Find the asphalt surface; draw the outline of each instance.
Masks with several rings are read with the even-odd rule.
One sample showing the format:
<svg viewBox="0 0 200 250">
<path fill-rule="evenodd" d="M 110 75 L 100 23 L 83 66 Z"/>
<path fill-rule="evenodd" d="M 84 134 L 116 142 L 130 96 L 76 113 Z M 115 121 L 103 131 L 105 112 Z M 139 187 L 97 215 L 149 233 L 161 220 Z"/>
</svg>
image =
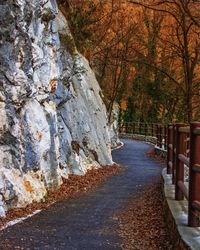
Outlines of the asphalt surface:
<svg viewBox="0 0 200 250">
<path fill-rule="evenodd" d="M 127 167 L 125 171 L 116 176 L 111 177 L 108 181 L 99 187 L 94 189 L 75 198 L 68 199 L 57 203 L 51 206 L 47 209 L 21 223 L 15 225 L 0 232 L 0 250 L 9 249 L 54 249 L 73 250 L 120 249 L 120 244 L 121 240 L 115 232 L 116 220 L 114 214 L 124 208 L 130 199 L 136 196 L 149 185 L 157 181 L 160 177 L 162 169 L 156 162 L 146 156 L 145 152 L 151 149 L 152 146 L 139 141 L 127 140 L 122 140 L 125 144 L 123 148 L 119 149 L 113 151 L 113 160 L 118 163 Z"/>
</svg>

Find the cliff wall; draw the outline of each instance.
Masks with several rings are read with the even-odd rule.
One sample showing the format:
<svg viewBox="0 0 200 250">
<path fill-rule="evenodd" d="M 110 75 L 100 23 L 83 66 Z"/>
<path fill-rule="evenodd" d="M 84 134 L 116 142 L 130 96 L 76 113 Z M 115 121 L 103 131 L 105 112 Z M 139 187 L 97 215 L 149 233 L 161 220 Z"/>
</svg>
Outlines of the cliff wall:
<svg viewBox="0 0 200 250">
<path fill-rule="evenodd" d="M 74 42 L 65 18 L 59 10 L 56 1 L 52 0 L 5 0 L 0 2 L 0 127 L 0 215 L 4 215 L 7 209 L 18 206 L 24 206 L 33 201 L 38 201 L 45 197 L 47 190 L 62 185 L 62 177 L 67 178 L 70 173 L 79 174 L 85 174 L 89 168 L 112 164 L 111 151 L 111 145 L 105 106 L 101 98 L 101 90 L 91 69 L 86 59 L 77 52 Z"/>
</svg>

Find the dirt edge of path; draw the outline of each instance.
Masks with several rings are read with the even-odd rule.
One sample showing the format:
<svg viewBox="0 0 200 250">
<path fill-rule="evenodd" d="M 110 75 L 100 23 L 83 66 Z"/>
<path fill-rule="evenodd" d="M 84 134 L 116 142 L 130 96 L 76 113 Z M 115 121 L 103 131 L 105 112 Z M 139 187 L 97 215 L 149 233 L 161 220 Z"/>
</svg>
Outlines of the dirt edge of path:
<svg viewBox="0 0 200 250">
<path fill-rule="evenodd" d="M 48 192 L 44 200 L 38 203 L 34 202 L 30 204 L 24 208 L 16 208 L 10 209 L 7 213 L 5 218 L 0 217 L 0 231 L 7 225 L 7 223 L 17 219 L 29 216 L 38 210 L 42 210 L 48 208 L 52 204 L 59 201 L 80 195 L 81 194 L 89 191 L 102 184 L 112 176 L 121 173 L 126 168 L 119 165 L 115 164 L 111 166 L 103 166 L 98 169 L 92 169 L 87 172 L 84 176 L 70 175 L 68 179 L 63 179 L 63 184 L 57 189 L 53 191 L 48 191 Z"/>
<path fill-rule="evenodd" d="M 118 234 L 122 240 L 121 248 L 125 250 L 138 250 L 136 249 L 145 250 L 159 250 L 157 249 L 166 250 L 174 250 L 173 244 L 165 220 L 165 210 L 163 204 L 162 182 L 160 181 L 154 184 L 153 184 L 140 193 L 137 197 L 129 201 L 128 206 L 122 211 L 116 215 L 118 222 L 118 226 L 116 230 Z"/>
</svg>

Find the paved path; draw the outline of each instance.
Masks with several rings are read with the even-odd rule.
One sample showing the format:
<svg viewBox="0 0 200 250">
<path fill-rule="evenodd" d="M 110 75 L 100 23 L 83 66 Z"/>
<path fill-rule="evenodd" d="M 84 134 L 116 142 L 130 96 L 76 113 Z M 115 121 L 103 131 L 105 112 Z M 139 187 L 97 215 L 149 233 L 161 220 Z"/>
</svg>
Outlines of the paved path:
<svg viewBox="0 0 200 250">
<path fill-rule="evenodd" d="M 87 193 L 83 194 L 78 197 L 66 200 L 55 204 L 31 218 L 21 223 L 6 229 L 0 233 L 0 250 L 6 249 L 22 249 L 13 247 L 18 245 L 24 249 L 39 249 L 43 250 L 48 249 L 79 250 L 116 249 L 120 249 L 120 240 L 114 232 L 115 221 L 112 215 L 124 207 L 130 198 L 136 195 L 148 185 L 154 182 L 160 177 L 161 169 L 154 161 L 148 158 L 144 153 L 152 147 L 151 146 L 141 142 L 129 140 L 124 140 L 125 145 L 123 148 L 113 151 L 113 157 L 114 161 L 128 167 L 127 170 L 116 176 L 111 177 L 108 181 L 101 186 Z M 5 244 L 9 241 L 9 247 Z"/>
</svg>

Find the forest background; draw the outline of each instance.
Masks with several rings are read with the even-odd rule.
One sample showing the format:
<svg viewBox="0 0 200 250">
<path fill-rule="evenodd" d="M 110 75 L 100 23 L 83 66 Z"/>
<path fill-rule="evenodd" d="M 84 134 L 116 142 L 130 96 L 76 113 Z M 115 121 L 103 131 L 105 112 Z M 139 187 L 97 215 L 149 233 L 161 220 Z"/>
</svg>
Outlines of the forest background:
<svg viewBox="0 0 200 250">
<path fill-rule="evenodd" d="M 62 11 L 68 18 L 70 27 L 74 37 L 74 41 L 78 49 L 89 61 L 96 75 L 103 92 L 109 118 L 111 119 L 112 110 L 116 102 L 120 105 L 120 120 L 127 121 L 154 122 L 190 122 L 196 120 L 200 120 L 200 0 L 144 0 L 133 1 L 131 0 L 59 0 L 59 4 Z"/>
</svg>

